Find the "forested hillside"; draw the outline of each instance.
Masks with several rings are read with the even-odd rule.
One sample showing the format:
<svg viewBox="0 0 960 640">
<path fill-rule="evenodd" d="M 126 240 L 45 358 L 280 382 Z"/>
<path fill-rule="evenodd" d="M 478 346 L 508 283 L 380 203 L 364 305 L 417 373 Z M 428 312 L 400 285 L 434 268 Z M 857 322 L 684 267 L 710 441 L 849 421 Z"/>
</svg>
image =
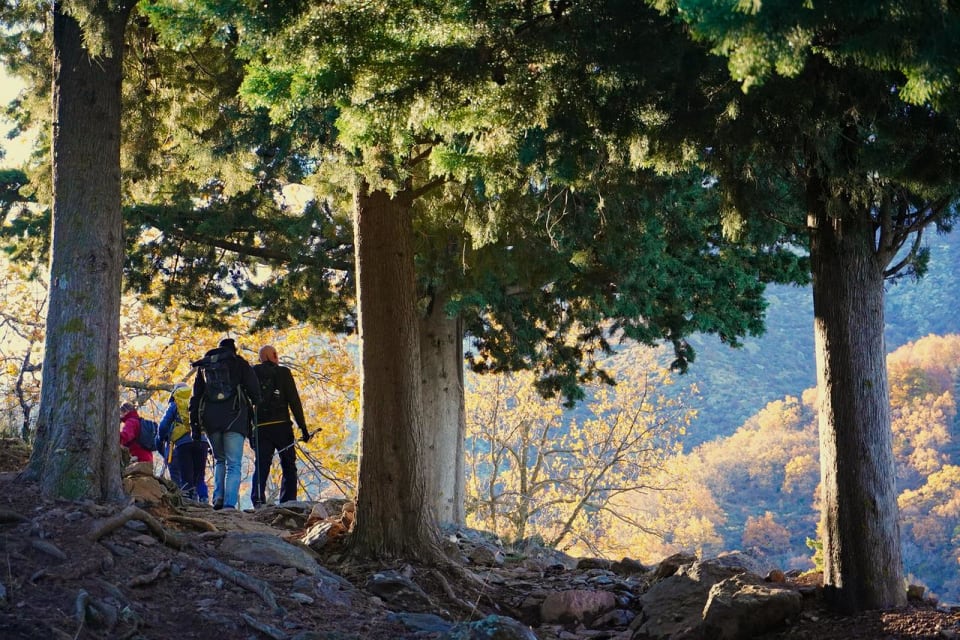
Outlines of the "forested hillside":
<svg viewBox="0 0 960 640">
<path fill-rule="evenodd" d="M 729 435 L 768 403 L 815 385 L 812 296 L 809 288 L 773 285 L 767 288 L 768 309 L 765 334 L 757 338 L 748 338 L 741 349 L 732 349 L 712 337 L 695 337 L 690 340 L 697 352 L 697 358 L 687 374 L 677 381 L 680 388 L 695 382 L 701 393 L 692 402 L 698 413 L 684 442 L 687 449 L 714 438 Z M 929 273 L 918 281 L 908 279 L 887 284 L 886 341 L 888 352 L 930 334 L 941 335 L 960 332 L 956 283 L 960 280 L 960 234 L 953 233 L 941 236 L 928 236 L 926 242 L 930 249 Z"/>
<path fill-rule="evenodd" d="M 817 539 L 819 463 L 814 389 L 802 393 L 771 402 L 730 435 L 696 447 L 677 464 L 689 474 L 689 487 L 701 482 L 717 506 L 711 521 L 723 542 L 710 544 L 710 550 L 748 548 L 759 549 L 781 567 L 810 568 L 813 554 L 806 541 Z M 960 379 L 960 335 L 929 336 L 902 346 L 888 357 L 901 529 L 905 568 L 911 582 L 926 584 L 936 595 L 951 602 L 960 600 L 958 572 L 960 511 L 960 425 L 957 420 L 956 396 Z M 697 493 L 692 499 L 703 502 Z"/>
</svg>

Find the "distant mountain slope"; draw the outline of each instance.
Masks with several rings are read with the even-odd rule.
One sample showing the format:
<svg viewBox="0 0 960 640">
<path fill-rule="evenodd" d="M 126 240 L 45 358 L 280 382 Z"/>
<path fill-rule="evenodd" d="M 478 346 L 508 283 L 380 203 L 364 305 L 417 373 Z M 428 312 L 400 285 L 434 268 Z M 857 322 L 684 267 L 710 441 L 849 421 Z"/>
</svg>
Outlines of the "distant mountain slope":
<svg viewBox="0 0 960 640">
<path fill-rule="evenodd" d="M 717 437 L 730 435 L 746 420 L 762 409 L 768 402 L 799 393 L 816 384 L 813 339 L 813 307 L 810 287 L 771 286 L 766 293 L 769 303 L 766 334 L 758 338 L 748 338 L 743 348 L 733 350 L 710 336 L 696 337 L 690 340 L 697 351 L 697 357 L 688 374 L 678 380 L 678 386 L 698 385 L 701 394 L 693 403 L 699 412 L 685 439 L 685 450 Z M 906 280 L 888 284 L 886 316 L 887 351 L 891 352 L 902 345 L 930 334 L 944 335 L 960 331 L 960 232 L 928 238 L 926 242 L 931 249 L 930 270 L 921 281 Z"/>
</svg>

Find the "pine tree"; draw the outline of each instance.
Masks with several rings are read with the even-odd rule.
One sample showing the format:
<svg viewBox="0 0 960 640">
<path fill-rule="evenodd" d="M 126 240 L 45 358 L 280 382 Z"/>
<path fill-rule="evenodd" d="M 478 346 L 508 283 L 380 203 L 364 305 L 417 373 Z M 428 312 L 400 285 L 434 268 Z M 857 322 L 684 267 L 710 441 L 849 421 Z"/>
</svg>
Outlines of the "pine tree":
<svg viewBox="0 0 960 640">
<path fill-rule="evenodd" d="M 903 586 L 884 343 L 884 284 L 887 279 L 924 273 L 926 255 L 920 241 L 925 229 L 949 230 L 960 176 L 960 134 L 956 126 L 957 69 L 944 61 L 956 60 L 960 38 L 960 13 L 940 3 L 922 2 L 909 5 L 852 1 L 793 5 L 684 0 L 658 3 L 691 25 L 692 33 L 727 58 L 731 75 L 742 84 L 743 94 L 730 100 L 712 141 L 711 165 L 726 196 L 732 226 L 760 224 L 784 212 L 757 206 L 757 192 L 778 190 L 803 207 L 807 215 L 792 222 L 808 234 L 812 267 L 820 422 L 825 579 L 828 596 L 843 610 L 895 607 L 906 602 Z M 757 178 L 765 174 L 775 177 L 769 183 Z"/>
<path fill-rule="evenodd" d="M 120 126 L 123 35 L 132 4 L 99 2 L 91 5 L 55 3 L 53 17 L 53 197 L 49 302 L 46 326 L 41 394 L 34 447 L 25 476 L 39 482 L 48 496 L 118 500 L 122 497 L 116 428 L 118 417 L 118 352 L 123 233 L 120 196 Z"/>
</svg>

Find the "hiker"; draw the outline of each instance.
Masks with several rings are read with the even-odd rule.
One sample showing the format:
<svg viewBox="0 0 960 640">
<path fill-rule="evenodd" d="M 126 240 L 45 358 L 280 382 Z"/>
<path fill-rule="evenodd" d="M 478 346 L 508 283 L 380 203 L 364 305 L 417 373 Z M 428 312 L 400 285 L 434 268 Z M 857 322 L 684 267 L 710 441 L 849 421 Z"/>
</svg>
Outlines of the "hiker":
<svg viewBox="0 0 960 640">
<path fill-rule="evenodd" d="M 177 383 L 171 393 L 166 410 L 159 424 L 158 435 L 158 451 L 166 451 L 165 458 L 167 462 L 171 480 L 181 489 L 185 497 L 192 500 L 197 500 L 197 489 L 203 477 L 206 454 L 206 443 L 193 439 L 190 425 L 189 404 L 191 393 L 190 387 L 184 383 Z"/>
<path fill-rule="evenodd" d="M 295 445 L 293 427 L 290 416 L 291 412 L 299 428 L 302 442 L 308 442 L 311 436 L 305 421 L 302 405 L 292 373 L 287 367 L 280 366 L 277 349 L 270 345 L 264 345 L 259 352 L 260 363 L 253 367 L 260 385 L 261 401 L 257 406 L 257 425 L 253 443 L 256 456 L 256 460 L 252 483 L 252 500 L 254 507 L 262 506 L 265 500 L 265 489 L 275 451 L 279 457 L 282 477 L 279 498 L 280 503 L 297 500 L 298 486 Z"/>
<path fill-rule="evenodd" d="M 120 407 L 120 411 L 121 415 L 120 420 L 122 424 L 120 431 L 120 444 L 129 450 L 130 456 L 138 462 L 153 462 L 153 455 L 151 451 L 141 445 L 138 441 L 141 427 L 139 415 L 135 406 L 129 402 L 124 402 Z"/>
<path fill-rule="evenodd" d="M 260 403 L 260 390 L 256 375 L 249 363 L 238 354 L 235 342 L 231 337 L 222 340 L 216 349 L 209 350 L 202 359 L 191 364 L 198 368 L 189 405 L 190 422 L 193 440 L 201 440 L 201 427 L 207 436 L 215 459 L 213 500 L 215 509 L 235 509 L 238 504 L 244 441 L 249 432 L 250 405 Z"/>
</svg>

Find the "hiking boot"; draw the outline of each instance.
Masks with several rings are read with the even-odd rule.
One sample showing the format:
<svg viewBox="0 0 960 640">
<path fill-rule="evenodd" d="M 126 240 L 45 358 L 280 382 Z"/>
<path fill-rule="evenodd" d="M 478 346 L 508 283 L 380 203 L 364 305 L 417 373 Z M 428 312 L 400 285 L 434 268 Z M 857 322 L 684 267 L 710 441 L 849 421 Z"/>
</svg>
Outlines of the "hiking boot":
<svg viewBox="0 0 960 640">
<path fill-rule="evenodd" d="M 214 510 L 219 510 L 223 509 L 224 503 L 223 498 L 215 500 L 213 507 Z"/>
</svg>

